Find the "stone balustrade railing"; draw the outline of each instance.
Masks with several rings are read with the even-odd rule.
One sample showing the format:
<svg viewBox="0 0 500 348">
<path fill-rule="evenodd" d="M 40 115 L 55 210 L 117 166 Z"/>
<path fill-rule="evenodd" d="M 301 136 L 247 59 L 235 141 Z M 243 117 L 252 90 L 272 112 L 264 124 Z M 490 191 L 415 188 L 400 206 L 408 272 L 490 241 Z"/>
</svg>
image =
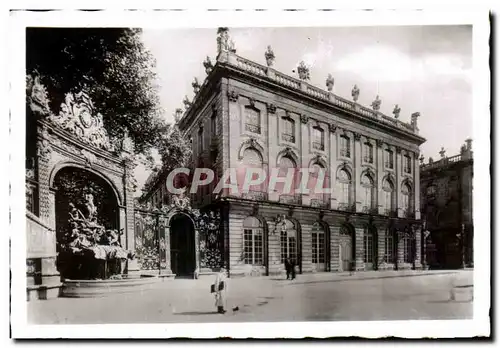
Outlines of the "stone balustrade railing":
<svg viewBox="0 0 500 348">
<path fill-rule="evenodd" d="M 241 70 L 257 76 L 265 76 L 280 85 L 289 88 L 300 90 L 314 98 L 329 102 L 337 106 L 350 111 L 354 111 L 363 116 L 393 126 L 397 127 L 409 132 L 418 133 L 414 126 L 366 107 L 348 100 L 303 81 L 287 75 L 266 66 L 257 63 L 232 53 L 228 53 L 233 56 L 227 62 Z"/>
<path fill-rule="evenodd" d="M 444 166 L 450 163 L 454 163 L 462 161 L 462 155 L 459 154 L 454 156 L 443 158 L 438 161 L 437 161 L 430 163 L 425 164 L 421 164 L 420 169 L 425 170 L 436 168 L 443 166 Z"/>
</svg>

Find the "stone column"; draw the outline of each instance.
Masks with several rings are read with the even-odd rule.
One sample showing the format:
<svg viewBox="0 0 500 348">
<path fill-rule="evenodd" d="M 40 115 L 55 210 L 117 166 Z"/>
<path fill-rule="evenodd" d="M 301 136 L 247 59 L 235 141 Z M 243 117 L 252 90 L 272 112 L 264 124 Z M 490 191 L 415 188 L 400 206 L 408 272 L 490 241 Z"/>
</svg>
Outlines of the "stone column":
<svg viewBox="0 0 500 348">
<path fill-rule="evenodd" d="M 420 168 L 419 164 L 418 155 L 415 153 L 413 153 L 413 167 L 412 169 L 414 174 L 413 187 L 414 193 L 413 191 L 413 196 L 414 198 L 413 203 L 415 214 L 415 218 L 416 220 L 420 220 L 421 216 L 420 209 Z"/>
<path fill-rule="evenodd" d="M 355 211 L 358 212 L 362 211 L 362 197 L 360 197 L 361 193 L 360 179 L 361 169 L 362 152 L 361 145 L 361 135 L 358 133 L 354 133 L 354 168 L 352 180 L 354 189 L 354 195 Z"/>
<path fill-rule="evenodd" d="M 337 209 L 337 205 L 336 192 L 335 188 L 336 186 L 337 152 L 337 148 L 336 143 L 337 139 L 336 132 L 337 126 L 330 124 L 329 126 L 330 134 L 329 141 L 330 139 L 329 148 L 330 146 L 329 157 L 329 163 L 330 167 L 329 171 L 330 187 L 330 209 Z"/>
<path fill-rule="evenodd" d="M 271 221 L 267 222 L 269 234 L 268 239 L 268 249 L 269 275 L 275 275 L 281 273 L 283 270 L 281 263 L 280 234 L 280 231 L 275 231 L 276 223 Z"/>
<path fill-rule="evenodd" d="M 124 176 L 123 180 L 124 184 L 123 186 L 125 209 L 126 221 L 126 225 L 124 231 L 126 235 L 126 249 L 134 253 L 135 253 L 135 237 L 134 194 L 134 189 L 131 184 L 132 184 L 133 173 L 132 172 L 132 163 L 126 161 L 124 165 Z M 127 260 L 127 271 L 129 274 L 136 273 L 140 271 L 136 257 L 132 260 Z"/>
<path fill-rule="evenodd" d="M 405 237 L 403 232 L 399 231 L 397 231 L 397 243 L 396 262 L 396 266 L 398 270 L 400 270 L 404 269 L 404 245 L 403 238 Z"/>
<path fill-rule="evenodd" d="M 382 225 L 377 225 L 376 228 L 377 228 L 377 232 L 378 258 L 377 263 L 378 261 L 377 269 L 381 270 L 381 265 L 388 262 L 388 260 L 384 260 L 385 255 L 386 251 L 385 244 L 385 239 L 387 231 L 385 227 Z"/>
<path fill-rule="evenodd" d="M 414 226 L 413 229 L 413 234 L 415 239 L 414 250 L 415 255 L 413 256 L 415 257 L 414 262 L 414 268 L 417 269 L 422 269 L 421 252 L 421 227 L 419 226 Z"/>
<path fill-rule="evenodd" d="M 383 142 L 377 138 L 376 142 L 376 146 L 375 150 L 376 156 L 376 164 L 377 180 L 376 185 L 377 191 L 377 206 L 379 215 L 385 214 L 384 203 L 384 192 L 382 188 L 383 187 L 384 169 L 384 151 L 382 146 Z"/>
<path fill-rule="evenodd" d="M 397 217 L 404 217 L 403 214 L 403 210 L 401 206 L 402 199 L 401 194 L 401 189 L 402 179 L 403 181 L 401 170 L 402 172 L 401 163 L 402 162 L 401 155 L 401 148 L 397 147 L 394 156 L 395 156 L 394 169 L 396 180 L 395 186 L 396 185 L 395 189 L 396 203 L 395 201 L 396 207 Z"/>
<path fill-rule="evenodd" d="M 301 252 L 302 257 L 301 261 L 302 265 L 302 272 L 304 273 L 313 271 L 312 262 L 312 226 L 309 224 L 301 224 L 301 238 L 302 240 L 300 254 Z"/>
</svg>

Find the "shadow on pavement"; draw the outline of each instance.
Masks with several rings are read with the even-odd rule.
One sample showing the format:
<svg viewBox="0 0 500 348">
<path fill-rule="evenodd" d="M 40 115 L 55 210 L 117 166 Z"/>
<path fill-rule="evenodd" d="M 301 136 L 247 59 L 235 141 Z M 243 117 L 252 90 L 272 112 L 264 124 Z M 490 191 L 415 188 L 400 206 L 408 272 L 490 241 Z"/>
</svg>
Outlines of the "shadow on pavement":
<svg viewBox="0 0 500 348">
<path fill-rule="evenodd" d="M 197 311 L 193 311 L 191 312 L 184 312 L 174 313 L 174 315 L 209 315 L 220 314 L 216 311 L 204 312 Z"/>
</svg>

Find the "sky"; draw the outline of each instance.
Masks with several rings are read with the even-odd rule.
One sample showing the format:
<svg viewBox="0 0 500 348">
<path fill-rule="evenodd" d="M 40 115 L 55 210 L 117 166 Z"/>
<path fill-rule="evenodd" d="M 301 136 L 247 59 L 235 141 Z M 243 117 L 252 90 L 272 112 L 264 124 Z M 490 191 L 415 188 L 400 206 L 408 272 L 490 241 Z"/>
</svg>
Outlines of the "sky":
<svg viewBox="0 0 500 348">
<path fill-rule="evenodd" d="M 350 100 L 352 88 L 356 83 L 360 90 L 359 103 L 368 107 L 378 94 L 382 102 L 380 111 L 390 117 L 396 103 L 401 108 L 400 121 L 409 122 L 412 112 L 420 112 L 419 125 L 420 135 L 427 139 L 421 147 L 421 153 L 426 157 L 439 158 L 439 150 L 444 147 L 447 156 L 458 154 L 461 146 L 467 138 L 472 137 L 472 26 L 418 26 L 279 28 L 230 28 L 229 35 L 235 43 L 238 55 L 265 65 L 264 53 L 269 44 L 275 53 L 274 69 L 296 77 L 294 70 L 302 59 L 310 68 L 310 83 L 326 90 L 325 81 L 328 74 L 332 74 L 335 80 L 334 93 Z M 145 45 L 155 57 L 161 103 L 168 121 L 173 121 L 173 113 L 176 108 L 183 107 L 182 101 L 186 95 L 192 101 L 193 95 L 192 82 L 195 76 L 202 83 L 206 76 L 202 63 L 208 55 L 214 63 L 216 55 L 216 28 L 200 29 L 144 29 L 142 38 Z M 141 188 L 149 173 L 141 166 L 135 170 Z"/>
</svg>

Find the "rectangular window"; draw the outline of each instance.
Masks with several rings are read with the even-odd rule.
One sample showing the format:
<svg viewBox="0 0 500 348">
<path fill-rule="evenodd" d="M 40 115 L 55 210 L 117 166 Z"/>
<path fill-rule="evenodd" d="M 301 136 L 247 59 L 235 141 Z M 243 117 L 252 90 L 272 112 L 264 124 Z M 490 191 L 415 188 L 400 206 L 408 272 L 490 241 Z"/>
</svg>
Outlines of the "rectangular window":
<svg viewBox="0 0 500 348">
<path fill-rule="evenodd" d="M 386 263 L 390 263 L 394 262 L 394 242 L 393 237 L 387 230 L 386 232 L 384 249 L 385 251 L 384 257 Z"/>
<path fill-rule="evenodd" d="M 404 259 L 404 262 L 407 263 L 412 263 L 412 242 L 411 238 L 407 237 L 404 237 L 403 240 Z"/>
<path fill-rule="evenodd" d="M 287 117 L 283 118 L 283 129 L 282 138 L 283 140 L 288 142 L 295 143 L 295 124 L 293 120 L 290 118 Z"/>
<path fill-rule="evenodd" d="M 254 133 L 259 134 L 261 133 L 260 112 L 257 110 L 253 108 L 248 107 L 246 108 L 245 109 L 245 130 Z"/>
<path fill-rule="evenodd" d="M 284 264 L 286 259 L 288 255 L 288 240 L 286 232 L 282 232 L 281 235 L 280 241 L 281 249 L 281 263 Z"/>
<path fill-rule="evenodd" d="M 350 139 L 347 137 L 343 135 L 340 138 L 340 154 L 343 158 L 344 157 L 350 158 Z"/>
<path fill-rule="evenodd" d="M 388 149 L 386 150 L 385 151 L 385 168 L 394 169 L 394 156 L 392 151 Z"/>
<path fill-rule="evenodd" d="M 411 173 L 411 157 L 407 155 L 405 155 L 404 158 L 404 172 L 407 173 Z"/>
<path fill-rule="evenodd" d="M 369 143 L 365 143 L 364 146 L 364 162 L 367 163 L 373 164 L 373 157 L 374 159 L 373 150 L 373 146 Z"/>
<path fill-rule="evenodd" d="M 392 192 L 388 191 L 384 191 L 384 204 L 385 214 L 389 216 L 392 210 Z"/>
<path fill-rule="evenodd" d="M 364 237 L 364 262 L 367 263 L 372 263 L 373 261 L 373 240 L 372 235 L 368 234 L 365 234 Z"/>
<path fill-rule="evenodd" d="M 198 132 L 198 154 L 201 154 L 203 152 L 204 148 L 204 141 L 203 132 L 203 128 L 199 128 L 201 129 Z"/>
<path fill-rule="evenodd" d="M 317 264 L 318 262 L 318 252 L 317 254 L 318 246 L 318 234 L 316 233 L 312 233 L 312 262 L 313 264 Z"/>
<path fill-rule="evenodd" d="M 314 127 L 313 130 L 313 149 L 324 151 L 324 133 L 322 129 L 318 127 Z"/>
<path fill-rule="evenodd" d="M 217 122 L 217 114 L 215 113 L 213 113 L 211 119 L 211 131 L 213 135 L 218 135 Z"/>
</svg>

